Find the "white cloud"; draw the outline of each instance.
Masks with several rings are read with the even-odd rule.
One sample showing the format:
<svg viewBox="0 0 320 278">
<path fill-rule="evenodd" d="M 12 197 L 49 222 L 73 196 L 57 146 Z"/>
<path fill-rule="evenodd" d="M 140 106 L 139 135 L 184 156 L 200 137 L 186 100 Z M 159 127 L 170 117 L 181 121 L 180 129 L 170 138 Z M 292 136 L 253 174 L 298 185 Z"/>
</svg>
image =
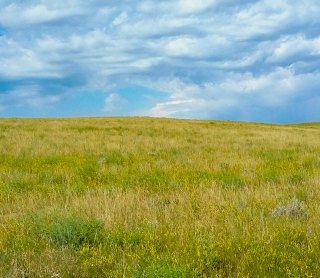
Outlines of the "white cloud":
<svg viewBox="0 0 320 278">
<path fill-rule="evenodd" d="M 212 117 L 230 111 L 250 111 L 249 105 L 276 109 L 301 100 L 307 101 L 319 92 L 318 74 L 320 66 L 320 39 L 317 31 L 320 25 L 320 7 L 317 0 L 294 1 L 241 0 L 199 0 L 129 1 L 67 0 L 61 1 L 28 0 L 18 2 L 0 1 L 0 82 L 18 82 L 10 87 L 29 86 L 30 82 L 38 86 L 37 96 L 54 101 L 56 95 L 91 91 L 116 92 L 118 87 L 138 85 L 170 93 L 169 97 L 158 102 L 148 114 L 193 117 Z M 113 92 L 106 100 L 106 111 L 121 104 L 134 111 L 124 97 Z M 9 96 L 11 100 L 24 98 L 28 97 L 16 93 Z"/>
<path fill-rule="evenodd" d="M 149 113 L 151 116 L 164 117 L 173 117 L 178 115 L 190 113 L 193 109 L 196 102 L 199 102 L 199 100 L 189 99 L 185 99 L 183 100 L 175 100 L 158 103 L 151 109 Z"/>
<path fill-rule="evenodd" d="M 311 39 L 307 39 L 300 35 L 296 36 L 291 36 L 283 38 L 279 41 L 272 54 L 267 60 L 267 62 L 281 62 L 286 60 L 290 58 L 296 59 L 303 59 L 307 56 L 316 55 L 320 55 L 320 37 L 315 38 Z"/>
<path fill-rule="evenodd" d="M 138 11 L 145 13 L 155 13 L 160 12 L 168 14 L 183 15 L 195 14 L 199 13 L 204 12 L 208 9 L 215 6 L 219 1 L 215 0 L 196 0 L 198 1 L 190 0 L 182 0 L 170 1 L 141 1 L 137 6 Z"/>
<path fill-rule="evenodd" d="M 27 5 L 23 5 L 26 3 L 15 4 L 17 3 L 12 3 L 6 6 L 1 8 L 0 15 L 0 24 L 7 26 L 17 26 L 29 24 L 36 24 L 48 22 L 63 18 L 82 14 L 84 11 L 76 6 L 68 5 L 67 2 L 57 2 L 61 5 L 50 6 L 43 4 Z"/>
<path fill-rule="evenodd" d="M 0 38 L 0 49 L 2 57 L 1 56 L 0 71 L 0 77 L 12 79 L 13 78 L 45 78 L 43 77 L 57 78 L 61 77 L 61 76 L 56 65 L 47 62 L 32 49 L 29 49 L 22 46 L 17 42 L 9 39 L 7 40 Z"/>
<path fill-rule="evenodd" d="M 189 114 L 191 116 L 197 115 L 204 118 L 213 117 L 219 117 L 219 115 L 228 113 L 232 114 L 232 110 L 243 111 L 250 110 L 252 107 L 268 109 L 279 108 L 294 102 L 298 99 L 313 99 L 317 98 L 317 92 L 320 88 L 320 73 L 306 74 L 296 75 L 293 71 L 283 68 L 279 68 L 270 73 L 254 77 L 251 73 L 237 74 L 231 74 L 219 82 L 215 83 L 205 83 L 200 85 L 192 83 L 186 83 L 180 80 L 164 80 L 157 83 L 153 86 L 170 94 L 170 100 L 158 103 L 148 112 L 154 116 L 166 116 L 185 117 Z M 306 88 L 309 93 L 305 92 Z"/>
<path fill-rule="evenodd" d="M 112 22 L 113 27 L 114 26 L 117 26 L 123 24 L 128 19 L 128 15 L 127 12 L 123 12 L 115 18 Z"/>
<path fill-rule="evenodd" d="M 201 12 L 207 9 L 211 6 L 215 4 L 218 1 L 212 0 L 200 0 L 196 1 L 192 0 L 180 0 L 178 3 L 177 9 L 182 12 L 185 13 L 194 13 Z"/>
<path fill-rule="evenodd" d="M 0 103 L 4 107 L 12 104 L 16 107 L 20 107 L 29 106 L 33 107 L 38 108 L 58 102 L 60 100 L 60 96 L 57 95 L 43 94 L 41 87 L 35 84 L 28 85 L 18 86 L 6 93 L 2 99 L 3 103 Z"/>
<path fill-rule="evenodd" d="M 128 104 L 128 101 L 116 93 L 111 93 L 105 100 L 105 102 L 104 111 L 109 113 L 121 111 L 121 109 Z"/>
<path fill-rule="evenodd" d="M 220 53 L 224 53 L 228 50 L 229 46 L 228 42 L 225 37 L 217 36 L 212 36 L 199 38 L 195 37 L 183 36 L 179 36 L 177 37 L 171 38 L 164 43 L 164 48 L 168 56 L 194 57 L 197 58 L 204 58 L 212 56 L 216 56 Z"/>
</svg>

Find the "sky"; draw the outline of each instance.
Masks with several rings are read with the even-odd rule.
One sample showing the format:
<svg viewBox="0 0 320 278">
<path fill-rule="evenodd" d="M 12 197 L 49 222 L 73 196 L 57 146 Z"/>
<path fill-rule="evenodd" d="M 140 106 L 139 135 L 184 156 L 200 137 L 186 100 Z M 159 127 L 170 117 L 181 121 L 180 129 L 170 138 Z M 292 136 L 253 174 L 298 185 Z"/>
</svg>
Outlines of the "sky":
<svg viewBox="0 0 320 278">
<path fill-rule="evenodd" d="M 0 0 L 0 117 L 67 117 L 90 116 L 145 116 L 181 118 L 229 120 L 281 123 L 320 121 L 320 0 L 140 0 L 111 0 L 107 1 L 89 0 L 32 0 L 16 1 Z"/>
</svg>

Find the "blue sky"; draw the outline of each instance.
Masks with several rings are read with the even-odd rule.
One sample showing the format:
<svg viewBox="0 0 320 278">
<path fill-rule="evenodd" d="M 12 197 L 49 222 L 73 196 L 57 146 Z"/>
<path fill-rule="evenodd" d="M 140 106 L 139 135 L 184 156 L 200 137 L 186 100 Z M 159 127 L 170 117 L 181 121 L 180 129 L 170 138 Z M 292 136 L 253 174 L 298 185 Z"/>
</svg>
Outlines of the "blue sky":
<svg viewBox="0 0 320 278">
<path fill-rule="evenodd" d="M 282 123 L 314 121 L 320 121 L 320 0 L 166 0 L 162 1 L 148 0 L 99 1 L 95 0 L 34 0 L 16 1 L 0 0 L 0 117 L 58 117 L 81 116 L 124 116 L 128 115 L 206 119 L 217 119 Z"/>
</svg>

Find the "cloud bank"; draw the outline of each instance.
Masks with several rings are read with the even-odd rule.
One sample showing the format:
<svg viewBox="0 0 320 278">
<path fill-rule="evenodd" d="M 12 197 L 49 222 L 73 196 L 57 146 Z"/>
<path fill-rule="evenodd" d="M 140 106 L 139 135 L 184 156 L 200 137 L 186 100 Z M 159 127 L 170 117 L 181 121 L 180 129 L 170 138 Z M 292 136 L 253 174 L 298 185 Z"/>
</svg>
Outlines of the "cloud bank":
<svg viewBox="0 0 320 278">
<path fill-rule="evenodd" d="M 277 122 L 320 121 L 320 6 L 317 0 L 277 0 L 273 1 L 253 0 L 207 0 L 143 1 L 125 0 L 121 1 L 73 0 L 55 1 L 39 0 L 13 1 L 1 0 L 0 8 L 0 116 L 21 115 L 13 111 L 28 111 L 27 115 L 41 116 L 43 111 L 50 107 L 52 116 L 69 115 L 79 116 L 76 107 L 87 103 L 78 101 L 76 97 L 85 94 L 95 100 L 85 113 L 89 115 L 143 115 L 154 116 Z M 69 107 L 64 107 L 63 102 L 68 103 L 73 114 L 64 113 Z M 102 102 L 100 97 L 91 97 L 95 94 L 103 95 Z"/>
</svg>

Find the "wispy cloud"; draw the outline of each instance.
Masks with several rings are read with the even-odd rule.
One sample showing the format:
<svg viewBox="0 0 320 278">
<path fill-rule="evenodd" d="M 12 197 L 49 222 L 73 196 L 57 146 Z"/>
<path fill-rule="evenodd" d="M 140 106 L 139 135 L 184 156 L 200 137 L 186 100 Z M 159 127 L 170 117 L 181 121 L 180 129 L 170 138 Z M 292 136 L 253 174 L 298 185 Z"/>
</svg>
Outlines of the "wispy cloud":
<svg viewBox="0 0 320 278">
<path fill-rule="evenodd" d="M 108 113 L 113 113 L 123 109 L 124 107 L 128 105 L 128 101 L 124 98 L 122 98 L 119 94 L 115 93 L 111 93 L 106 99 L 105 102 L 104 111 L 106 111 Z"/>
<path fill-rule="evenodd" d="M 43 3 L 40 0 L 39 3 L 29 3 L 29 1 L 23 1 L 18 4 L 16 3 L 12 3 L 5 5 L 1 8 L 0 15 L 0 23 L 5 26 L 12 27 L 23 27 L 27 25 L 39 24 L 51 22 L 59 20 L 73 16 L 78 16 L 84 13 L 84 10 L 76 3 L 72 3 L 72 1 L 58 1 Z"/>
<path fill-rule="evenodd" d="M 54 105 L 72 95 L 99 92 L 105 93 L 105 103 L 97 103 L 94 109 L 107 114 L 140 114 L 160 116 L 199 118 L 225 118 L 268 121 L 289 121 L 291 116 L 293 121 L 320 120 L 320 112 L 314 112 L 313 104 L 318 103 L 320 87 L 319 77 L 320 65 L 320 6 L 316 0 L 296 1 L 235 0 L 163 1 L 146 0 L 142 1 L 127 0 L 106 2 L 94 0 L 86 1 L 82 0 L 44 1 L 31 0 L 15 2 L 4 0 L 0 2 L 0 52 L 0 95 L 1 115 L 5 115 L 12 105 L 31 107 L 45 105 Z M 123 87 L 132 88 L 132 94 L 141 97 L 134 88 L 147 87 L 160 95 L 151 102 L 142 97 L 137 110 L 131 96 L 118 94 L 118 90 Z M 298 119 L 295 110 L 307 110 Z M 274 113 L 275 108 L 284 113 Z M 23 94 L 21 90 L 29 93 Z"/>
</svg>

